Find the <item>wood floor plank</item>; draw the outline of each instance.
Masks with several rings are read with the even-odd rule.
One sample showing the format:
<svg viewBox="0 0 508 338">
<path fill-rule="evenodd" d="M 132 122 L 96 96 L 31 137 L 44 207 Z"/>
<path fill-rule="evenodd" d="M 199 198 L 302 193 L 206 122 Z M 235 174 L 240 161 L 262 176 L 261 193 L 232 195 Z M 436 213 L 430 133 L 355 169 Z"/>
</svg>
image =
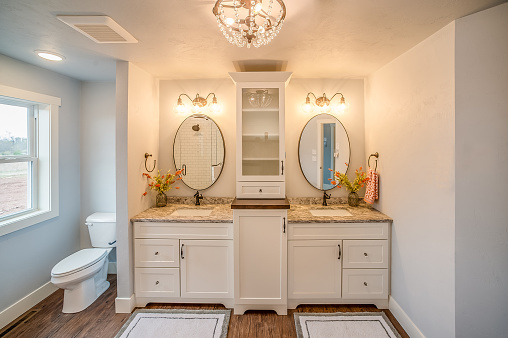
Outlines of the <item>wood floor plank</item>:
<svg viewBox="0 0 508 338">
<path fill-rule="evenodd" d="M 81 312 L 74 314 L 65 314 L 61 312 L 63 304 L 63 290 L 57 291 L 32 308 L 40 310 L 26 322 L 10 332 L 2 338 L 113 338 L 130 316 L 130 314 L 115 314 L 116 282 L 116 275 L 107 275 L 111 284 L 110 288 L 90 306 Z M 288 310 L 288 315 L 280 316 L 272 311 L 248 311 L 243 315 L 237 315 L 231 314 L 228 334 L 228 338 L 296 338 L 296 331 L 293 316 L 294 312 L 385 312 L 388 317 L 403 338 L 409 338 L 395 318 L 388 310 L 379 310 L 373 305 L 302 305 L 294 310 Z M 224 306 L 216 304 L 160 304 L 152 303 L 147 305 L 146 309 L 224 309 Z"/>
</svg>

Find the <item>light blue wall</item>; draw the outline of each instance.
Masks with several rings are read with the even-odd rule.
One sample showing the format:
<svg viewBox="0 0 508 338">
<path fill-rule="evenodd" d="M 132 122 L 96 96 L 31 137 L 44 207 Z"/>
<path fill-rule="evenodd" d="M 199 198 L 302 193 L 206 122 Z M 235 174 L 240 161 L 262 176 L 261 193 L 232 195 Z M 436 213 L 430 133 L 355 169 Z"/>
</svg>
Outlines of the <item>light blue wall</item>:
<svg viewBox="0 0 508 338">
<path fill-rule="evenodd" d="M 62 98 L 62 105 L 59 112 L 59 204 L 60 215 L 55 218 L 0 237 L 0 311 L 7 308 L 49 281 L 51 268 L 60 260 L 79 249 L 80 184 L 80 100 L 81 82 L 77 80 L 31 65 L 0 55 L 0 84 Z"/>
</svg>

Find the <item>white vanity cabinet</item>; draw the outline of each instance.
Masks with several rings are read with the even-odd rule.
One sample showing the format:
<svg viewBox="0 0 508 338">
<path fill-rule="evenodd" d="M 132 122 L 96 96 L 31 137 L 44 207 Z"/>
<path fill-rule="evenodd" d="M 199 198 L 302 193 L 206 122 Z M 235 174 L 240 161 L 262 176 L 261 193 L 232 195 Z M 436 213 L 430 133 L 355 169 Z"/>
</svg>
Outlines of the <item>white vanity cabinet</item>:
<svg viewBox="0 0 508 338">
<path fill-rule="evenodd" d="M 162 302 L 221 303 L 228 307 L 233 307 L 233 223 L 181 223 L 159 222 L 134 222 L 134 231 L 135 293 L 137 306 L 144 306 L 150 302 Z"/>
<path fill-rule="evenodd" d="M 235 297 L 234 314 L 242 314 L 247 310 L 274 310 L 280 315 L 287 315 L 287 210 L 250 209 L 234 210 L 234 224 L 235 284 L 234 291 Z"/>
<path fill-rule="evenodd" d="M 390 241 L 390 223 L 290 223 L 288 227 L 288 308 L 295 308 L 300 304 L 358 304 L 367 303 L 374 304 L 379 308 L 387 308 L 389 291 Z"/>
<path fill-rule="evenodd" d="M 285 89 L 291 77 L 291 72 L 235 72 L 229 73 L 236 85 L 237 134 L 236 173 L 236 197 L 252 199 L 275 198 L 285 198 Z"/>
</svg>

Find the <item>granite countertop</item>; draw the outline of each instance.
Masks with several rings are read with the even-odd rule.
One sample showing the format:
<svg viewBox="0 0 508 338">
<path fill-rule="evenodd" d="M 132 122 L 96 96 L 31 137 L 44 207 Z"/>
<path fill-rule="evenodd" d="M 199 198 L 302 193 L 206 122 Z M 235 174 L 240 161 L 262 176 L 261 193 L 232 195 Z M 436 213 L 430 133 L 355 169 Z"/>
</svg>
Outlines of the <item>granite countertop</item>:
<svg viewBox="0 0 508 338">
<path fill-rule="evenodd" d="M 183 200 L 173 201 L 174 203 L 169 204 L 165 207 L 150 208 L 133 217 L 130 221 L 134 222 L 163 222 L 186 223 L 233 223 L 233 211 L 231 208 L 231 201 L 234 199 L 225 199 L 210 201 L 205 199 L 200 205 L 194 205 L 194 202 Z M 180 209 L 189 209 L 212 210 L 209 216 L 170 216 L 174 211 Z"/>
<path fill-rule="evenodd" d="M 208 199 L 203 200 L 199 206 L 194 205 L 191 199 L 173 199 L 166 207 L 152 208 L 148 209 L 135 216 L 130 220 L 133 222 L 163 222 L 186 223 L 233 223 L 233 209 L 231 209 L 231 203 L 233 199 L 224 198 Z M 313 200 L 301 198 L 297 199 L 290 199 L 290 208 L 288 211 L 288 223 L 363 223 L 392 222 L 391 218 L 363 203 L 358 207 L 350 207 L 346 204 L 334 203 L 325 206 L 315 203 L 319 199 Z M 313 216 L 309 210 L 323 209 L 327 210 L 340 209 L 347 209 L 353 216 Z M 171 214 L 178 209 L 199 209 L 212 210 L 209 216 L 172 216 Z"/>
<path fill-rule="evenodd" d="M 288 211 L 288 223 L 367 223 L 392 222 L 391 218 L 367 205 L 361 205 L 357 207 L 350 207 L 346 204 L 336 204 L 325 206 L 317 204 L 291 204 L 291 207 Z M 309 211 L 318 209 L 331 210 L 336 209 L 345 209 L 350 212 L 353 216 L 313 216 Z"/>
</svg>

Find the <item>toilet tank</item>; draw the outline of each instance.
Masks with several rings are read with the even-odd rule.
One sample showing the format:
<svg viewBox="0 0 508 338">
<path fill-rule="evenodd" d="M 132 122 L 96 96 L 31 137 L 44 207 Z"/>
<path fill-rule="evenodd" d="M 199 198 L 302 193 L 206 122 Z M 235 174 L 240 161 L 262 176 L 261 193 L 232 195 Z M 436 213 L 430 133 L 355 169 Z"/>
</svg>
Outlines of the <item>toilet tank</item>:
<svg viewBox="0 0 508 338">
<path fill-rule="evenodd" d="M 94 213 L 86 218 L 86 223 L 90 236 L 92 246 L 100 248 L 116 247 L 116 213 Z"/>
</svg>

